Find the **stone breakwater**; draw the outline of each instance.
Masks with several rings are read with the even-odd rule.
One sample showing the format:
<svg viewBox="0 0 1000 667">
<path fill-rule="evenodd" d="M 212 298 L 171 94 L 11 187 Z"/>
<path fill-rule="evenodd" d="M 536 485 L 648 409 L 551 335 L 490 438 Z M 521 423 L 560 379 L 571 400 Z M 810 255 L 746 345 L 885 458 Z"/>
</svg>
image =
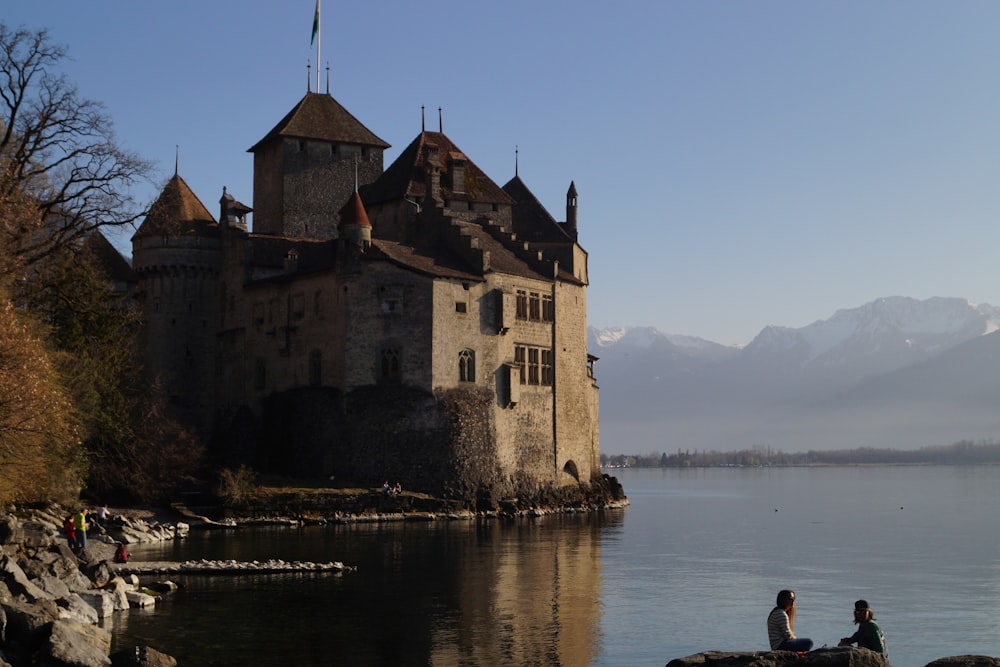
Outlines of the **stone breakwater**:
<svg viewBox="0 0 1000 667">
<path fill-rule="evenodd" d="M 278 559 L 262 561 L 208 560 L 207 559 L 179 562 L 149 562 L 137 561 L 121 564 L 111 564 L 112 571 L 121 575 L 136 574 L 198 574 L 207 575 L 244 574 L 248 572 L 257 573 L 334 572 L 355 571 L 357 566 L 347 566 L 340 562 L 319 563 L 304 561 L 295 561 L 289 562 Z"/>
</svg>

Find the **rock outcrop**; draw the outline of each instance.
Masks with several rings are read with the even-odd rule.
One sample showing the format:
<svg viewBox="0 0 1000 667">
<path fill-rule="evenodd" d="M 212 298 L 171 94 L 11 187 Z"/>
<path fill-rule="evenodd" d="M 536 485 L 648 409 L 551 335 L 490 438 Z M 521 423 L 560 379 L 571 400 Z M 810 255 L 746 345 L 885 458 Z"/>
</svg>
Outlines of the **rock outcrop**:
<svg viewBox="0 0 1000 667">
<path fill-rule="evenodd" d="M 112 546 L 96 540 L 77 553 L 72 551 L 55 526 L 44 520 L 32 519 L 23 521 L 13 516 L 0 517 L 0 665 L 39 665 L 89 667 L 107 667 L 113 664 L 176 665 L 174 658 L 155 652 L 160 662 L 116 662 L 110 654 L 111 638 L 107 631 L 97 626 L 100 619 L 132 606 L 131 599 L 145 602 L 137 588 L 138 578 L 115 576 L 107 565 L 115 550 Z M 132 655 L 149 655 L 149 647 L 135 647 L 124 652 L 126 661 Z"/>
<path fill-rule="evenodd" d="M 890 663 L 884 655 L 863 648 L 837 647 L 819 649 L 803 654 L 787 651 L 729 652 L 710 651 L 672 660 L 665 667 L 890 667 Z M 957 656 L 942 658 L 929 663 L 926 667 L 1000 667 L 1000 659 L 986 656 Z"/>
</svg>

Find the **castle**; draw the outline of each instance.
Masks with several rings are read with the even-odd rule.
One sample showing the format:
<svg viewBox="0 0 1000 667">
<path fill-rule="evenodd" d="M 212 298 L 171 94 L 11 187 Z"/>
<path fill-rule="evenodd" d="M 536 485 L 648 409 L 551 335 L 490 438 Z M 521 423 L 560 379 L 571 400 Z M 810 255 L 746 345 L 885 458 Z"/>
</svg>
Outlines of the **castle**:
<svg viewBox="0 0 1000 667">
<path fill-rule="evenodd" d="M 598 390 L 586 344 L 587 254 L 577 242 L 577 192 L 570 183 L 564 221 L 556 222 L 517 175 L 500 188 L 442 132 L 423 129 L 391 165 L 383 170 L 383 152 L 390 147 L 328 94 L 308 92 L 253 148 L 253 208 L 241 203 L 223 188 L 217 220 L 175 172 L 133 237 L 133 262 L 144 319 L 145 369 L 190 416 L 224 464 L 248 463 L 260 469 L 299 476 L 338 476 L 369 483 L 400 480 L 408 488 L 464 499 L 526 497 L 552 490 L 586 486 L 599 479 Z"/>
</svg>

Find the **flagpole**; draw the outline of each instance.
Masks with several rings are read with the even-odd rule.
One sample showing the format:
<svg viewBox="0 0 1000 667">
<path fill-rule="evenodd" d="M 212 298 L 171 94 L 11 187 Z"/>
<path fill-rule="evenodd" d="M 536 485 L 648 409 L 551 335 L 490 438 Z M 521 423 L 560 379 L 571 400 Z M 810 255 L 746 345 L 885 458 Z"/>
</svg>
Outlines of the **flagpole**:
<svg viewBox="0 0 1000 667">
<path fill-rule="evenodd" d="M 320 56 L 321 40 L 320 0 L 316 0 L 315 20 L 316 26 L 316 46 L 317 50 L 316 63 L 316 86 L 315 90 L 318 94 L 320 90 L 320 68 L 321 58 Z"/>
</svg>

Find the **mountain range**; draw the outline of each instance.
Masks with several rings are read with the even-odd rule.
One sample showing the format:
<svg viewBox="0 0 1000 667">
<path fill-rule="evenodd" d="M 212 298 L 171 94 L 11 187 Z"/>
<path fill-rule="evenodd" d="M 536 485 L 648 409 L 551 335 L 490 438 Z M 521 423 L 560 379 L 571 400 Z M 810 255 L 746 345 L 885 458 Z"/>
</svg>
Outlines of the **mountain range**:
<svg viewBox="0 0 1000 667">
<path fill-rule="evenodd" d="M 601 442 L 604 453 L 635 453 L 710 450 L 726 451 L 764 446 L 791 452 L 863 447 L 912 449 L 967 440 L 997 440 L 1000 428 L 1000 308 L 956 298 L 936 297 L 924 300 L 888 296 L 799 328 L 767 326 L 745 347 L 726 346 L 692 336 L 666 334 L 650 327 L 589 328 L 589 351 L 598 358 L 594 371 L 601 390 Z"/>
</svg>

